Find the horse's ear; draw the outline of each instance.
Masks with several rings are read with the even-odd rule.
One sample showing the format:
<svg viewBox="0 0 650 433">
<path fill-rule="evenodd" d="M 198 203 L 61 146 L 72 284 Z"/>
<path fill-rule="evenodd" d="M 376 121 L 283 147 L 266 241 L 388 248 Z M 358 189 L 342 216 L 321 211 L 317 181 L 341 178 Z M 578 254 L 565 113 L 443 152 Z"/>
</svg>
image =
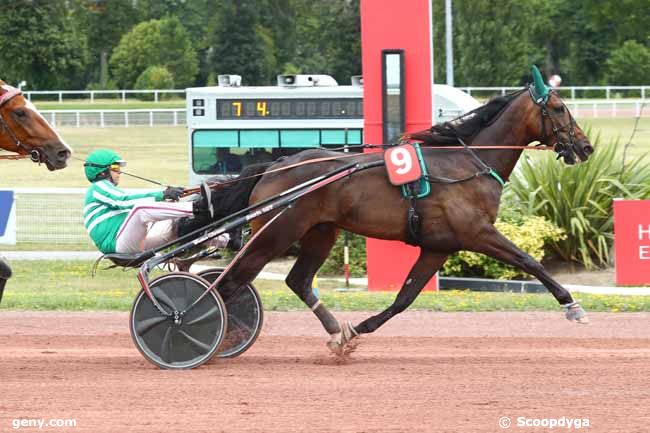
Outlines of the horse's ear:
<svg viewBox="0 0 650 433">
<path fill-rule="evenodd" d="M 548 86 L 546 86 L 542 77 L 541 73 L 538 68 L 532 64 L 531 71 L 533 78 L 534 88 L 535 92 L 535 96 L 538 101 L 542 101 L 546 102 L 550 89 Z"/>
</svg>

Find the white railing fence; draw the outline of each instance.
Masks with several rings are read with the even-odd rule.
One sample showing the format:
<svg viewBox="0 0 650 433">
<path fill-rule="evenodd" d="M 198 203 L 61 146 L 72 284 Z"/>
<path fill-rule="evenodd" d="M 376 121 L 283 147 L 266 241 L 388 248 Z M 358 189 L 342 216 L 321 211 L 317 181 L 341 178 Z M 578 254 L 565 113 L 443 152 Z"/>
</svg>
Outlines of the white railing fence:
<svg viewBox="0 0 650 433">
<path fill-rule="evenodd" d="M 594 101 L 595 102 L 574 100 L 575 101 L 565 101 L 566 104 L 575 118 L 594 118 L 603 117 L 601 118 L 616 117 L 628 118 L 637 117 L 650 117 L 650 112 L 647 108 L 650 104 L 650 100 L 619 101 L 613 100 L 608 102 Z"/>
<path fill-rule="evenodd" d="M 163 100 L 172 98 L 177 99 L 185 99 L 185 89 L 157 89 L 155 90 L 67 90 L 37 91 L 25 90 L 24 93 L 28 99 L 36 101 L 56 101 L 60 103 L 78 100 L 88 100 L 93 103 L 97 100 L 114 99 L 125 103 L 135 99 L 145 99 L 157 103 Z M 563 86 L 559 89 L 565 98 L 576 99 L 599 99 L 614 100 L 620 98 L 638 98 L 643 99 L 650 98 L 650 84 L 640 86 Z M 467 86 L 458 88 L 476 97 L 489 97 L 499 94 L 504 95 L 509 92 L 521 89 L 521 86 Z"/>
<path fill-rule="evenodd" d="M 82 188 L 53 188 L 47 189 L 15 188 L 14 192 L 16 211 L 16 239 L 18 243 L 60 244 L 93 245 L 83 225 L 83 203 L 86 190 Z M 128 192 L 140 192 L 149 190 L 135 189 Z"/>
<path fill-rule="evenodd" d="M 186 126 L 186 109 L 135 109 L 133 110 L 40 110 L 44 117 L 56 127 L 74 127 L 78 128 L 91 127 L 133 127 Z M 644 117 L 650 117 L 650 109 L 646 109 L 650 104 L 650 100 L 592 101 L 565 101 L 575 118 L 598 118 L 617 117 L 621 118 Z M 449 111 L 444 113 L 445 117 L 453 117 L 459 113 Z"/>
<path fill-rule="evenodd" d="M 185 109 L 136 109 L 132 110 L 40 110 L 41 114 L 55 127 L 101 127 L 99 128 L 110 127 L 149 126 L 149 127 L 164 126 L 173 126 L 186 125 L 186 113 Z"/>
<path fill-rule="evenodd" d="M 33 101 L 57 101 L 60 103 L 73 101 L 80 100 L 89 100 L 92 104 L 97 99 L 111 99 L 120 100 L 123 104 L 134 99 L 144 99 L 157 103 L 165 99 L 175 98 L 176 99 L 185 99 L 185 89 L 160 89 L 158 90 L 65 90 L 43 91 L 33 91 L 25 90 L 23 93 L 27 98 Z"/>
<path fill-rule="evenodd" d="M 643 100 L 650 96 L 650 85 L 642 86 L 563 86 L 558 89 L 564 98 L 577 99 L 605 99 L 609 101 L 619 98 L 639 98 Z M 475 97 L 489 97 L 497 94 L 504 95 L 509 92 L 520 90 L 522 86 L 502 86 L 492 87 L 471 86 L 467 87 L 459 87 L 459 89 Z"/>
</svg>

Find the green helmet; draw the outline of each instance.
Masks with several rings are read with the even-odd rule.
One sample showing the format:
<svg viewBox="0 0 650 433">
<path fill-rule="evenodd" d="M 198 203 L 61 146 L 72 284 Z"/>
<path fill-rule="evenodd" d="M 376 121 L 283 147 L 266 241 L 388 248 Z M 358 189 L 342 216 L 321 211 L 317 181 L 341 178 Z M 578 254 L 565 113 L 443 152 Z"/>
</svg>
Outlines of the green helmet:
<svg viewBox="0 0 650 433">
<path fill-rule="evenodd" d="M 125 166 L 126 164 L 118 154 L 111 150 L 105 149 L 100 149 L 91 153 L 87 158 L 84 164 L 85 174 L 88 181 L 93 182 L 104 177 L 99 175 L 106 173 L 110 166 L 115 164 L 121 166 Z"/>
</svg>

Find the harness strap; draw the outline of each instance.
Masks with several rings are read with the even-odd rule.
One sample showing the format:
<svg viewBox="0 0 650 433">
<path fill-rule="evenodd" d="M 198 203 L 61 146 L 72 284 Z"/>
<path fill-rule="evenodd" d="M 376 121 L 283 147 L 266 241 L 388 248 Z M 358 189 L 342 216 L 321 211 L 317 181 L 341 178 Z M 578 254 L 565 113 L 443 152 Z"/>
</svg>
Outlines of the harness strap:
<svg viewBox="0 0 650 433">
<path fill-rule="evenodd" d="M 409 196 L 409 206 L 407 216 L 407 222 L 406 243 L 413 246 L 420 246 L 419 240 L 421 232 L 421 217 L 416 208 L 417 202 L 414 196 Z"/>
</svg>

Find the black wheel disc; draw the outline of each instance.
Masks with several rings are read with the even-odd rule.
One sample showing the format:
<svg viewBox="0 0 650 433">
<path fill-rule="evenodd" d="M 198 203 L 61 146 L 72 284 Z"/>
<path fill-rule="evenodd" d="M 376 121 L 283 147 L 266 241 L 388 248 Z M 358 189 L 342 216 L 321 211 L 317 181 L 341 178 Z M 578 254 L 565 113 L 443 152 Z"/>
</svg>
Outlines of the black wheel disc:
<svg viewBox="0 0 650 433">
<path fill-rule="evenodd" d="M 260 296 L 256 289 L 250 283 L 239 288 L 236 292 L 231 295 L 224 294 L 222 288 L 217 288 L 225 304 L 228 317 L 228 324 L 226 334 L 217 354 L 217 356 L 224 358 L 229 358 L 239 356 L 251 347 L 259 335 L 263 322 L 263 311 Z M 198 273 L 198 275 L 212 284 L 223 271 L 223 269 L 215 268 Z"/>
<path fill-rule="evenodd" d="M 132 337 L 136 346 L 146 359 L 162 368 L 177 369 L 187 369 L 197 367 L 210 359 L 216 352 L 223 340 L 227 324 L 225 309 L 223 302 L 217 293 L 211 292 L 205 296 L 177 322 L 171 317 L 167 317 L 160 313 L 143 290 L 136 298 L 131 312 L 130 327 Z M 208 288 L 206 281 L 190 273 L 169 273 L 150 282 L 150 289 L 158 302 L 168 313 L 182 312 L 199 298 Z"/>
</svg>

